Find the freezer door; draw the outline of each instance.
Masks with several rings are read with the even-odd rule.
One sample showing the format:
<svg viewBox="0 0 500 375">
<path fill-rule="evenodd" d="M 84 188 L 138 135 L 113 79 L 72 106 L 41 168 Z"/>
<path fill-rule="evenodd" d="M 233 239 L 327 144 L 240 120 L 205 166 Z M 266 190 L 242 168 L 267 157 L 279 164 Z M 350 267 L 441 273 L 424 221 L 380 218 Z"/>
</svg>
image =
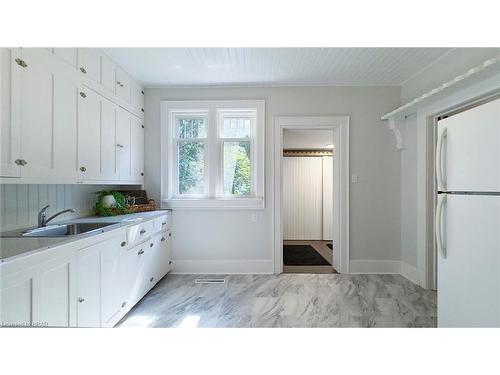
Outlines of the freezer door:
<svg viewBox="0 0 500 375">
<path fill-rule="evenodd" d="M 465 191 L 496 192 L 500 191 L 500 99 L 482 105 L 442 120 L 438 122 L 438 136 L 436 156 L 436 171 L 439 190 L 446 191 Z"/>
<path fill-rule="evenodd" d="M 443 249 L 438 256 L 438 327 L 500 327 L 500 196 L 486 195 L 448 195 L 442 211 L 441 218 L 437 218 L 442 231 Z"/>
</svg>

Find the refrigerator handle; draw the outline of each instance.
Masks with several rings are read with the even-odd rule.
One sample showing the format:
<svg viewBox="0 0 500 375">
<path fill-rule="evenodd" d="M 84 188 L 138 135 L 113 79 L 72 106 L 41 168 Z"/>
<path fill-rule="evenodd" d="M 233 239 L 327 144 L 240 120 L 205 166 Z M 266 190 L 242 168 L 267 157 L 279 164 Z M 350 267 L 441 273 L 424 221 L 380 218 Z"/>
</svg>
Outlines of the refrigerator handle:
<svg viewBox="0 0 500 375">
<path fill-rule="evenodd" d="M 435 160 L 436 164 L 435 168 L 436 170 L 436 174 L 438 190 L 446 190 L 445 182 L 443 178 L 442 161 L 442 155 L 444 143 L 447 136 L 447 128 L 444 128 L 440 135 L 439 135 L 437 144 L 436 153 L 436 158 Z"/>
<path fill-rule="evenodd" d="M 438 197 L 437 202 L 435 222 L 435 232 L 436 240 L 438 251 L 442 258 L 445 259 L 446 257 L 446 249 L 443 243 L 442 234 L 442 229 L 441 231 L 442 226 L 443 212 L 443 207 L 446 202 L 447 198 L 447 194 L 439 194 Z"/>
</svg>

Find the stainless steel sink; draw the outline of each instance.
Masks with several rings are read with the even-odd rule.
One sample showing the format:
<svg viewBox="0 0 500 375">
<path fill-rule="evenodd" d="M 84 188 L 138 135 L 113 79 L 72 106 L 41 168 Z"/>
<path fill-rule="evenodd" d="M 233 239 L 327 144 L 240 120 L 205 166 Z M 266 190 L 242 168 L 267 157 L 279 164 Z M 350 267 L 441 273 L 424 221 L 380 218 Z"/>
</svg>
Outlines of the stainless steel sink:
<svg viewBox="0 0 500 375">
<path fill-rule="evenodd" d="M 25 237 L 61 237 L 81 234 L 99 230 L 103 228 L 117 223 L 115 221 L 110 223 L 74 223 L 54 225 L 50 225 L 45 227 L 31 229 L 20 234 Z"/>
</svg>

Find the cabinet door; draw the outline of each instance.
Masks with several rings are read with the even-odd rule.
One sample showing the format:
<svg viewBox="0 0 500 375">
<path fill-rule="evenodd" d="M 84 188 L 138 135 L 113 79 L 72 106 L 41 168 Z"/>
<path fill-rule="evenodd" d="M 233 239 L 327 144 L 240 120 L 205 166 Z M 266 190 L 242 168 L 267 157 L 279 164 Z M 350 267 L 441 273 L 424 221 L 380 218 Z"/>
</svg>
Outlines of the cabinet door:
<svg viewBox="0 0 500 375">
<path fill-rule="evenodd" d="M 131 101 L 131 85 L 130 87 L 131 82 L 130 79 L 126 73 L 122 70 L 118 68 L 116 71 L 116 93 L 118 97 L 128 103 L 132 102 Z"/>
<path fill-rule="evenodd" d="M 131 176 L 132 180 L 139 181 L 143 181 L 144 172 L 144 130 L 143 121 L 132 115 L 131 116 Z"/>
<path fill-rule="evenodd" d="M 117 106 L 113 103 L 105 98 L 101 98 L 101 131 L 100 135 L 101 159 L 101 180 L 114 181 L 119 179 L 118 163 L 117 156 L 116 121 Z"/>
<path fill-rule="evenodd" d="M 77 266 L 77 327 L 100 327 L 101 323 L 101 317 L 100 310 L 101 306 L 100 291 L 100 254 L 98 245 L 82 250 L 78 252 Z"/>
<path fill-rule="evenodd" d="M 12 106 L 19 102 L 19 87 L 12 84 L 19 81 L 17 77 L 23 68 L 16 63 L 15 60 L 21 58 L 21 48 L 0 48 L 0 149 L 0 177 L 20 177 L 21 166 L 15 162 L 21 159 L 20 130 L 20 121 L 18 116 L 20 115 L 20 105 Z"/>
<path fill-rule="evenodd" d="M 73 68 L 76 69 L 78 66 L 78 49 L 76 48 L 53 48 L 53 52 L 55 56 L 67 63 Z"/>
<path fill-rule="evenodd" d="M 163 232 L 155 236 L 155 240 L 156 248 L 154 264 L 155 264 L 155 277 L 157 282 L 166 275 L 170 271 L 171 251 L 171 231 L 166 231 L 168 232 Z"/>
<path fill-rule="evenodd" d="M 33 268 L 27 270 L 23 270 L 8 276 L 3 275 L 0 267 L 0 275 L 1 279 L 0 290 L 0 326 L 30 326 L 33 322 L 33 298 L 35 291 L 34 282 L 35 276 L 35 272 Z"/>
<path fill-rule="evenodd" d="M 55 180 L 62 181 L 73 181 L 77 175 L 76 166 L 76 154 L 77 84 L 69 78 L 67 65 L 57 62 L 49 52 L 43 49 L 29 48 L 22 50 L 22 59 L 26 64 L 18 76 L 18 85 L 20 93 L 14 106 L 21 108 L 19 119 L 21 132 L 21 157 L 24 162 L 22 169 L 22 177 L 28 181 L 51 183 Z"/>
<path fill-rule="evenodd" d="M 35 320 L 51 327 L 65 327 L 74 326 L 76 316 L 75 303 L 75 287 L 76 283 L 75 272 L 75 263 L 72 255 L 60 257 L 42 264 L 39 268 L 38 281 L 39 296 L 35 302 L 34 316 Z"/>
<path fill-rule="evenodd" d="M 89 78 L 97 83 L 101 84 L 101 55 L 99 50 L 94 48 L 78 48 L 78 60 L 79 68 L 80 72 Z"/>
<path fill-rule="evenodd" d="M 131 103 L 132 107 L 136 109 L 139 112 L 143 112 L 144 106 L 144 92 L 142 88 L 138 85 L 135 82 L 131 81 Z"/>
<path fill-rule="evenodd" d="M 126 309 L 130 309 L 145 293 L 146 264 L 146 258 L 150 251 L 148 250 L 149 242 L 147 242 L 123 252 L 120 261 L 120 276 L 123 293 L 123 301 Z"/>
<path fill-rule="evenodd" d="M 101 57 L 101 70 L 102 74 L 101 75 L 101 82 L 104 88 L 110 91 L 111 93 L 116 94 L 116 66 L 110 58 L 103 54 Z"/>
<path fill-rule="evenodd" d="M 122 233 L 122 236 L 114 236 L 113 238 L 99 244 L 101 260 L 101 321 L 103 326 L 112 326 L 115 321 L 115 317 L 119 314 L 123 300 L 121 280 L 120 279 L 120 257 L 122 246 L 125 246 L 125 233 Z"/>
<path fill-rule="evenodd" d="M 120 181 L 128 181 L 132 180 L 131 151 L 131 116 L 128 112 L 121 108 L 118 108 L 117 113 L 117 137 L 118 153 L 119 177 Z"/>
<path fill-rule="evenodd" d="M 101 102 L 99 95 L 87 88 L 81 88 L 78 98 L 78 165 L 82 174 L 82 179 L 89 180 L 99 180 L 101 176 L 101 150 L 100 146 L 101 126 L 100 122 Z"/>
</svg>

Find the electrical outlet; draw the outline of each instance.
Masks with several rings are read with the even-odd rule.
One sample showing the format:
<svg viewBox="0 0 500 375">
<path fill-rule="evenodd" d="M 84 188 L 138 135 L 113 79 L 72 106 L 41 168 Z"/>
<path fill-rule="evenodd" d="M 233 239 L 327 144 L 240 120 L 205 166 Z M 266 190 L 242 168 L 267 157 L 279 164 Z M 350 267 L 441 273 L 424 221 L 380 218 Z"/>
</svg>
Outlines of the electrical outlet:
<svg viewBox="0 0 500 375">
<path fill-rule="evenodd" d="M 358 182 L 358 175 L 354 174 L 353 173 L 351 177 L 351 181 L 353 184 L 357 184 Z"/>
<path fill-rule="evenodd" d="M 253 212 L 251 215 L 251 222 L 255 222 L 254 223 L 258 222 L 259 216 L 260 215 L 256 212 Z"/>
</svg>

